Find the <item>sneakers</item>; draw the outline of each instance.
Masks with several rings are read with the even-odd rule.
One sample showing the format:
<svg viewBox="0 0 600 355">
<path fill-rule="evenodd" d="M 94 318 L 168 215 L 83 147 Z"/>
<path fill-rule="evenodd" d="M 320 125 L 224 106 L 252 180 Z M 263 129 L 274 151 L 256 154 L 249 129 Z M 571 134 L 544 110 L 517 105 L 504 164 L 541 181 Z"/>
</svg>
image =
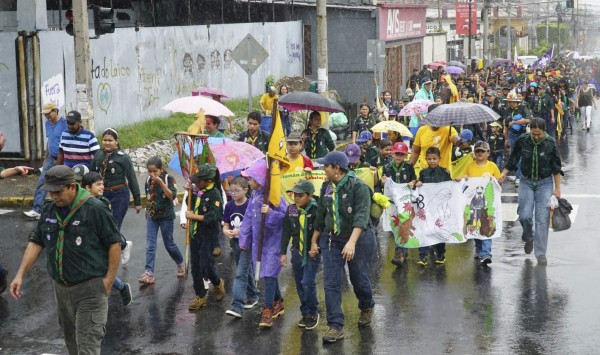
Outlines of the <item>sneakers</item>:
<svg viewBox="0 0 600 355">
<path fill-rule="evenodd" d="M 531 254 L 532 250 L 533 252 L 534 242 L 532 241 L 526 241 L 524 247 L 524 252 L 527 254 Z"/>
<path fill-rule="evenodd" d="M 371 323 L 373 312 L 373 307 L 369 309 L 361 310 L 361 313 L 358 321 L 358 325 L 359 327 L 363 327 L 368 325 Z"/>
<path fill-rule="evenodd" d="M 123 306 L 128 306 L 132 301 L 132 295 L 130 285 L 129 283 L 125 283 L 124 286 L 124 287 L 121 291 L 120 289 L 120 293 L 122 300 Z"/>
<path fill-rule="evenodd" d="M 445 262 L 445 255 L 440 255 L 442 256 L 438 256 L 435 261 L 435 264 L 444 264 Z"/>
<path fill-rule="evenodd" d="M 132 245 L 133 244 L 130 240 L 126 242 L 126 246 L 123 250 L 121 256 L 121 261 L 122 265 L 124 265 L 129 261 L 131 253 Z"/>
<path fill-rule="evenodd" d="M 225 312 L 226 315 L 232 316 L 236 318 L 242 318 L 242 314 L 234 310 L 230 309 Z"/>
<path fill-rule="evenodd" d="M 41 214 L 37 212 L 34 210 L 29 210 L 31 211 L 24 212 L 22 213 L 26 216 L 30 218 L 34 218 L 39 221 Z"/>
<path fill-rule="evenodd" d="M 418 262 L 417 260 L 417 264 L 422 266 L 426 266 L 427 264 L 427 256 L 421 256 L 419 260 Z"/>
<path fill-rule="evenodd" d="M 302 317 L 298 323 L 297 324 L 299 328 L 305 328 L 306 326 L 306 324 L 307 316 L 302 316 Z"/>
<path fill-rule="evenodd" d="M 546 256 L 542 256 L 544 255 L 537 257 L 537 260 L 539 265 L 543 265 L 543 266 L 547 265 L 548 262 Z"/>
<path fill-rule="evenodd" d="M 326 343 L 334 343 L 338 340 L 340 340 L 344 338 L 344 334 L 342 330 L 337 330 L 334 328 L 328 327 L 323 337 L 323 342 Z"/>
<path fill-rule="evenodd" d="M 486 257 L 481 260 L 481 264 L 482 266 L 486 266 L 492 263 L 492 261 L 491 257 Z"/>
<path fill-rule="evenodd" d="M 275 301 L 272 308 L 272 318 L 274 319 L 281 315 L 285 314 L 284 305 L 283 306 L 282 300 L 275 300 Z"/>
<path fill-rule="evenodd" d="M 474 257 L 472 257 L 476 260 L 478 260 L 482 258 L 479 256 L 479 252 L 476 251 Z"/>
<path fill-rule="evenodd" d="M 263 310 L 259 325 L 260 328 L 268 327 L 268 328 L 272 327 L 273 320 L 272 313 L 272 309 L 264 306 Z"/>
<path fill-rule="evenodd" d="M 154 284 L 155 282 L 155 276 L 148 271 L 145 271 L 144 274 L 141 275 L 139 279 L 138 278 L 139 283 L 146 285 Z"/>
<path fill-rule="evenodd" d="M 217 257 L 221 255 L 221 248 L 218 246 L 213 249 L 213 256 Z"/>
<path fill-rule="evenodd" d="M 225 295 L 225 286 L 224 281 L 221 277 L 219 285 L 214 287 L 216 301 L 221 301 L 224 299 Z"/>
<path fill-rule="evenodd" d="M 194 300 L 190 306 L 188 307 L 189 311 L 194 311 L 198 310 L 207 305 L 207 296 L 202 297 L 196 296 Z"/>
<path fill-rule="evenodd" d="M 177 278 L 183 278 L 185 275 L 185 264 L 183 263 L 179 265 L 178 264 L 177 273 Z"/>
<path fill-rule="evenodd" d="M 8 272 L 6 269 L 4 272 L 0 273 L 0 294 L 5 293 L 3 292 L 7 289 L 8 283 L 8 278 L 7 280 Z"/>
<path fill-rule="evenodd" d="M 254 300 L 249 300 L 244 304 L 243 308 L 246 309 L 253 309 L 258 303 L 258 299 Z"/>
<path fill-rule="evenodd" d="M 305 319 L 305 329 L 307 330 L 311 330 L 315 328 L 316 328 L 319 323 L 320 316 L 318 313 L 314 316 L 310 316 L 304 317 Z"/>
<path fill-rule="evenodd" d="M 398 251 L 396 251 L 395 256 L 391 261 L 391 263 L 397 267 L 401 267 L 403 264 L 405 260 L 405 256 L 403 252 L 400 250 Z"/>
</svg>

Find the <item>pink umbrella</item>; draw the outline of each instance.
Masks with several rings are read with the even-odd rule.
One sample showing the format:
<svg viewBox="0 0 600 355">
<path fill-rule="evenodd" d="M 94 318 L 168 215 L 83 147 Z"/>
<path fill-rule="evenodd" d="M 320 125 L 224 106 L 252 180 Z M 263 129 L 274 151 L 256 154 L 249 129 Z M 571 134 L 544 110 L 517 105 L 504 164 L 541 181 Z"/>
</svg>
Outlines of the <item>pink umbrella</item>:
<svg viewBox="0 0 600 355">
<path fill-rule="evenodd" d="M 223 89 L 207 87 L 199 87 L 192 91 L 192 96 L 196 96 L 201 95 L 210 97 L 215 96 L 219 96 L 222 98 L 228 98 L 230 97 Z"/>
<path fill-rule="evenodd" d="M 225 141 L 222 143 L 215 144 L 210 146 L 212 152 L 216 160 L 216 164 L 221 174 L 243 169 L 250 167 L 256 161 L 265 158 L 265 155 L 257 148 L 245 142 Z"/>
<path fill-rule="evenodd" d="M 428 107 L 435 102 L 430 100 L 424 99 L 418 99 L 410 102 L 399 111 L 399 116 L 410 116 L 424 113 L 428 111 Z"/>
<path fill-rule="evenodd" d="M 205 96 L 188 96 L 173 100 L 161 108 L 164 110 L 189 114 L 196 114 L 203 108 L 205 115 L 231 117 L 235 114 L 221 103 Z"/>
<path fill-rule="evenodd" d="M 435 61 L 437 62 L 433 62 L 427 65 L 429 69 L 435 70 L 438 69 L 439 66 L 442 66 L 444 69 L 446 66 L 446 62 L 444 61 Z"/>
</svg>

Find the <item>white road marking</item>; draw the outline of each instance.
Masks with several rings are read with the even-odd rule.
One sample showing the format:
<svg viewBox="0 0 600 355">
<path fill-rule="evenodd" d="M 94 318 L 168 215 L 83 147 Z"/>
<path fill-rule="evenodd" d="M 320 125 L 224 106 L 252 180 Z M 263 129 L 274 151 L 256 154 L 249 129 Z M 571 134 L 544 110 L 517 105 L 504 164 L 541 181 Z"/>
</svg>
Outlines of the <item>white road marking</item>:
<svg viewBox="0 0 600 355">
<path fill-rule="evenodd" d="M 502 215 L 503 221 L 507 222 L 518 221 L 517 208 L 518 204 L 514 203 L 502 203 Z M 575 222 L 579 207 L 580 205 L 572 204 L 573 210 L 571 211 L 570 218 L 573 225 Z"/>
<path fill-rule="evenodd" d="M 0 215 L 5 214 L 12 212 L 13 212 L 13 210 L 1 209 L 0 210 Z"/>
<path fill-rule="evenodd" d="M 561 197 L 566 198 L 600 198 L 600 194 L 561 194 Z M 508 193 L 502 193 L 502 196 L 511 197 L 517 197 L 519 193 L 510 193 L 506 192 Z"/>
</svg>

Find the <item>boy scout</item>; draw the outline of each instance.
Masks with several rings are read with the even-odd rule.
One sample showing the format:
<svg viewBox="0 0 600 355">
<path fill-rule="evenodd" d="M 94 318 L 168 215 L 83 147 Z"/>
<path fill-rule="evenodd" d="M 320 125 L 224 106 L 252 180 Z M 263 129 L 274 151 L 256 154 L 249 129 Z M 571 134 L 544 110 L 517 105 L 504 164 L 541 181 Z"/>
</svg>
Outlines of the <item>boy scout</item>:
<svg viewBox="0 0 600 355">
<path fill-rule="evenodd" d="M 380 163 L 381 156 L 379 151 L 373 143 L 373 137 L 370 131 L 362 131 L 357 139 L 357 143 L 361 145 L 362 154 L 361 155 L 361 161 L 368 164 L 373 167 L 379 167 Z"/>
<path fill-rule="evenodd" d="M 261 152 L 266 153 L 268 148 L 268 145 L 270 137 L 269 133 L 264 131 L 260 129 L 262 118 L 259 112 L 253 111 L 248 114 L 247 121 L 247 130 L 239 134 L 237 140 L 243 142 L 250 144 L 260 150 Z"/>
<path fill-rule="evenodd" d="M 302 137 L 304 141 L 306 155 L 311 159 L 315 159 L 323 157 L 329 152 L 335 150 L 335 145 L 328 130 L 321 128 L 321 116 L 319 112 L 313 110 L 309 117 L 308 126 L 302 133 Z"/>
</svg>

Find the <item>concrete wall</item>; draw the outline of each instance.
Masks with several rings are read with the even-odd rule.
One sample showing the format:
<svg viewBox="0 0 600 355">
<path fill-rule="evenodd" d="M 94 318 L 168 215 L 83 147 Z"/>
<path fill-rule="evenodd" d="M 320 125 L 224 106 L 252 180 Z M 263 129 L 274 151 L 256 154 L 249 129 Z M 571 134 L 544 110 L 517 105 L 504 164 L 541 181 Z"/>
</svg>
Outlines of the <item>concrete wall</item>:
<svg viewBox="0 0 600 355">
<path fill-rule="evenodd" d="M 433 34 L 435 33 L 430 33 L 424 38 L 423 47 L 423 63 L 426 64 L 431 63 L 437 61 L 446 61 L 446 48 L 447 50 L 446 33 Z"/>
</svg>

